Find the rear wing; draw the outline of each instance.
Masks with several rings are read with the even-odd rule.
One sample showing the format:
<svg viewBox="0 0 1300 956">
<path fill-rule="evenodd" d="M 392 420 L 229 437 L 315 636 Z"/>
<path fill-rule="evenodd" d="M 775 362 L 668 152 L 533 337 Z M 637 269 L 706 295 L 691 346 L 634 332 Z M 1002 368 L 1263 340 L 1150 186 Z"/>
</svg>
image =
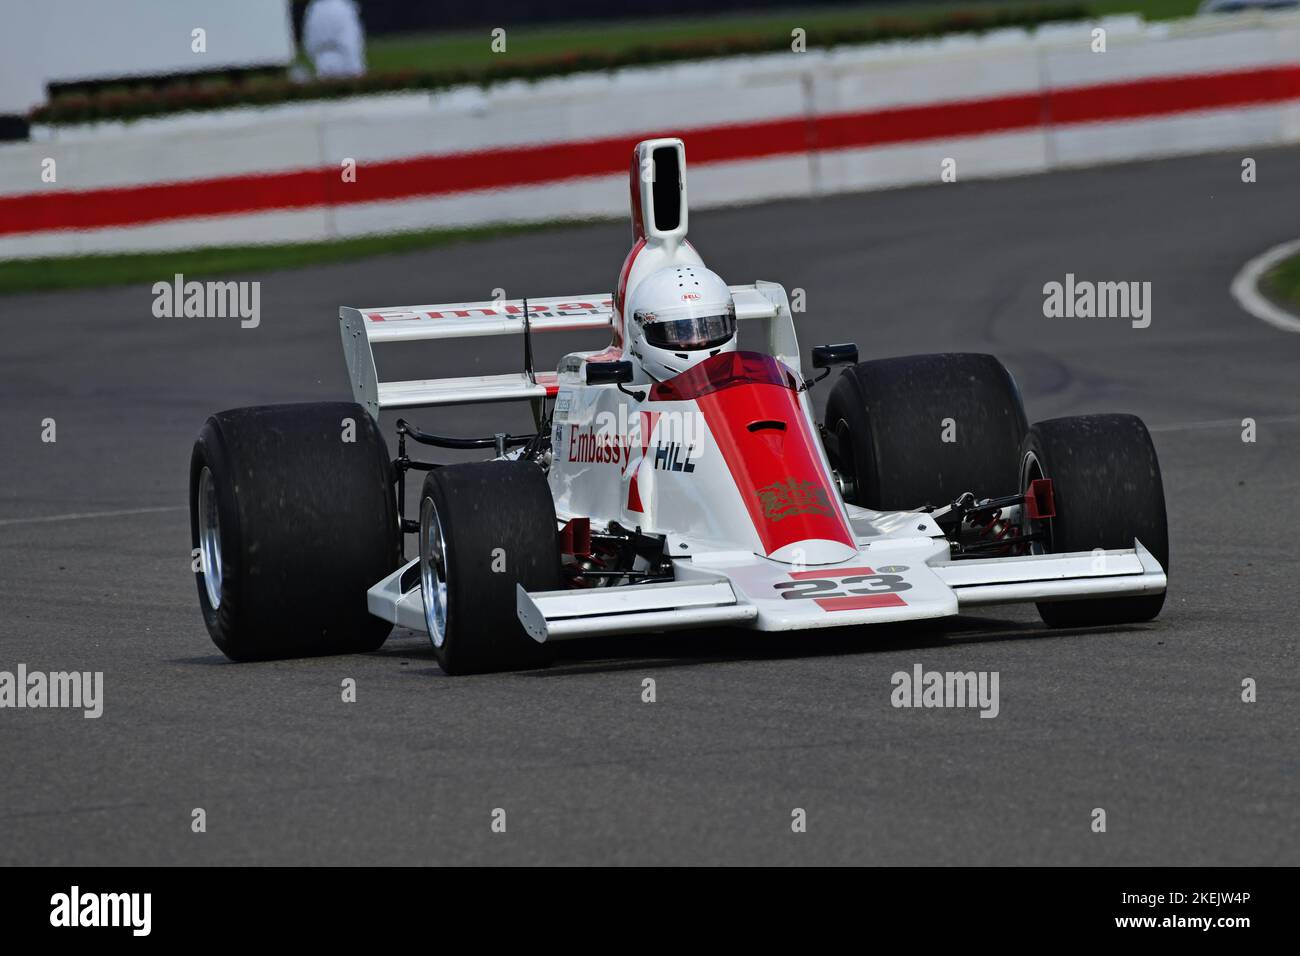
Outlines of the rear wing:
<svg viewBox="0 0 1300 956">
<path fill-rule="evenodd" d="M 523 372 L 471 377 L 381 382 L 378 378 L 373 349 L 374 344 L 524 333 L 525 300 L 494 300 L 477 302 L 359 309 L 344 307 L 338 311 L 343 348 L 354 399 L 377 418 L 381 409 L 533 399 L 555 395 L 558 385 L 554 371 L 530 376 Z M 607 292 L 592 295 L 527 300 L 527 321 L 532 332 L 564 331 L 611 328 L 613 320 L 612 298 Z"/>
<path fill-rule="evenodd" d="M 525 333 L 525 299 L 375 308 L 339 308 L 340 331 L 353 398 L 376 418 L 382 409 L 536 399 L 554 396 L 559 388 L 556 372 L 518 372 L 495 375 L 383 382 L 378 377 L 373 348 L 376 344 Z M 799 355 L 786 292 L 779 284 L 759 281 L 753 285 L 731 286 L 738 320 L 764 321 L 768 351 L 799 373 Z M 606 292 L 593 295 L 527 299 L 527 328 L 534 333 L 613 328 L 614 318 L 612 297 Z"/>
</svg>

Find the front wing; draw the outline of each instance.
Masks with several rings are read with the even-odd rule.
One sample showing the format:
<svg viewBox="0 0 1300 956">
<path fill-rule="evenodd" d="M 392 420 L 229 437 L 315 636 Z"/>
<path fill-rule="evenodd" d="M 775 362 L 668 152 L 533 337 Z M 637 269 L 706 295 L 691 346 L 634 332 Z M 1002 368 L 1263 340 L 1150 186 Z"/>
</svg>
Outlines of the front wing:
<svg viewBox="0 0 1300 956">
<path fill-rule="evenodd" d="M 517 588 L 517 612 L 526 631 L 539 642 L 608 634 L 733 625 L 765 631 L 799 630 L 949 617 L 974 606 L 1087 598 L 1101 600 L 1161 593 L 1166 589 L 1166 574 L 1150 552 L 1136 540 L 1132 549 L 951 561 L 945 541 L 925 539 L 878 539 L 861 546 L 857 557 L 845 562 L 802 569 L 744 552 L 703 554 L 675 561 L 676 580 L 667 583 L 538 592 Z M 419 631 L 426 630 L 415 560 L 369 589 L 369 610 L 376 616 Z"/>
</svg>

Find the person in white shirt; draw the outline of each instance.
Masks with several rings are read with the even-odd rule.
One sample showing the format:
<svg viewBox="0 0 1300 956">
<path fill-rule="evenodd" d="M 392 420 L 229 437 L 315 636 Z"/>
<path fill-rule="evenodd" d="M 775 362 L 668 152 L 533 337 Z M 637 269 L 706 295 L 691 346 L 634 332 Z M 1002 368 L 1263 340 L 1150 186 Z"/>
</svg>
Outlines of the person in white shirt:
<svg viewBox="0 0 1300 956">
<path fill-rule="evenodd" d="M 305 12 L 302 34 L 303 47 L 313 62 L 317 76 L 321 78 L 359 76 L 365 74 L 364 32 L 356 5 L 352 0 L 311 0 Z"/>
</svg>

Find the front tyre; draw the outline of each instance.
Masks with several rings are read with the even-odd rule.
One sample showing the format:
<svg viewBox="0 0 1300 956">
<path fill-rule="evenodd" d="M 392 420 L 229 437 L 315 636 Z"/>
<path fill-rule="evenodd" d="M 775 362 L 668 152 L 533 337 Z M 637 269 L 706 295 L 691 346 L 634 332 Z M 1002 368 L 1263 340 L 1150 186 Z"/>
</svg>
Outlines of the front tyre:
<svg viewBox="0 0 1300 956">
<path fill-rule="evenodd" d="M 426 624 L 440 666 L 449 676 L 543 666 L 549 660 L 549 648 L 528 636 L 517 618 L 517 584 L 532 592 L 559 589 L 561 581 L 556 520 L 552 495 L 544 472 L 532 462 L 497 460 L 444 466 L 429 472 L 423 486 L 420 508 L 420 572 Z"/>
<path fill-rule="evenodd" d="M 1133 548 L 1136 538 L 1169 574 L 1167 519 L 1161 474 L 1154 447 L 1143 421 L 1132 415 L 1106 414 L 1061 418 L 1035 423 L 1030 429 L 1021 451 L 1021 489 L 1038 477 L 1052 480 L 1056 514 L 1053 518 L 1027 524 L 1025 530 L 1045 534 L 1044 552 L 1061 553 Z M 1073 627 L 1144 622 L 1156 617 L 1164 604 L 1165 592 L 1154 595 L 1114 599 L 1098 598 L 1037 603 L 1041 618 L 1052 627 Z"/>
<path fill-rule="evenodd" d="M 195 575 L 203 618 L 213 642 L 229 659 L 243 661 L 376 650 L 393 626 L 367 612 L 367 590 L 401 564 L 401 546 L 391 461 L 375 422 L 362 406 L 350 402 L 249 407 L 221 412 L 208 419 L 194 445 L 190 469 L 190 506 L 192 545 L 197 556 Z"/>
<path fill-rule="evenodd" d="M 1027 425 L 1019 392 L 1009 372 L 995 357 L 986 354 L 946 353 L 871 360 L 846 369 L 835 383 L 827 402 L 825 420 L 828 448 L 849 502 L 882 512 L 948 504 L 967 491 L 980 498 L 1014 494 L 1017 456 Z"/>
</svg>

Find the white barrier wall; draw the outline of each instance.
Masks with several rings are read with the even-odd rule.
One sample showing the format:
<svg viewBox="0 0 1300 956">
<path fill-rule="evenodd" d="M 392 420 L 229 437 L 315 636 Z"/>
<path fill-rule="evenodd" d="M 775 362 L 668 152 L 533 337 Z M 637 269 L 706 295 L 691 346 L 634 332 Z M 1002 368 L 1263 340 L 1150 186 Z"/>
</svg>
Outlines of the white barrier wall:
<svg viewBox="0 0 1300 956">
<path fill-rule="evenodd" d="M 296 55 L 288 0 L 31 0 L 6 0 L 0 22 L 0 114 L 23 114 L 46 101 L 46 86 L 50 83 L 201 72 L 253 66 L 288 65 Z M 192 32 L 203 29 L 204 49 L 196 52 Z"/>
<path fill-rule="evenodd" d="M 1300 16 L 1269 13 L 1148 25 L 1132 18 L 932 41 L 691 63 L 428 94 L 414 93 L 34 131 L 34 142 L 0 147 L 0 258 L 304 240 L 470 224 L 624 214 L 630 143 L 647 136 L 678 134 L 686 139 L 693 203 L 699 207 L 939 181 L 942 161 L 955 160 L 959 178 L 1016 174 L 1067 166 L 1300 140 Z M 1106 29 L 1106 52 L 1092 51 L 1096 27 Z M 356 161 L 356 182 L 342 182 L 341 164 Z M 56 163 L 56 182 L 40 179 L 45 159 Z"/>
</svg>

